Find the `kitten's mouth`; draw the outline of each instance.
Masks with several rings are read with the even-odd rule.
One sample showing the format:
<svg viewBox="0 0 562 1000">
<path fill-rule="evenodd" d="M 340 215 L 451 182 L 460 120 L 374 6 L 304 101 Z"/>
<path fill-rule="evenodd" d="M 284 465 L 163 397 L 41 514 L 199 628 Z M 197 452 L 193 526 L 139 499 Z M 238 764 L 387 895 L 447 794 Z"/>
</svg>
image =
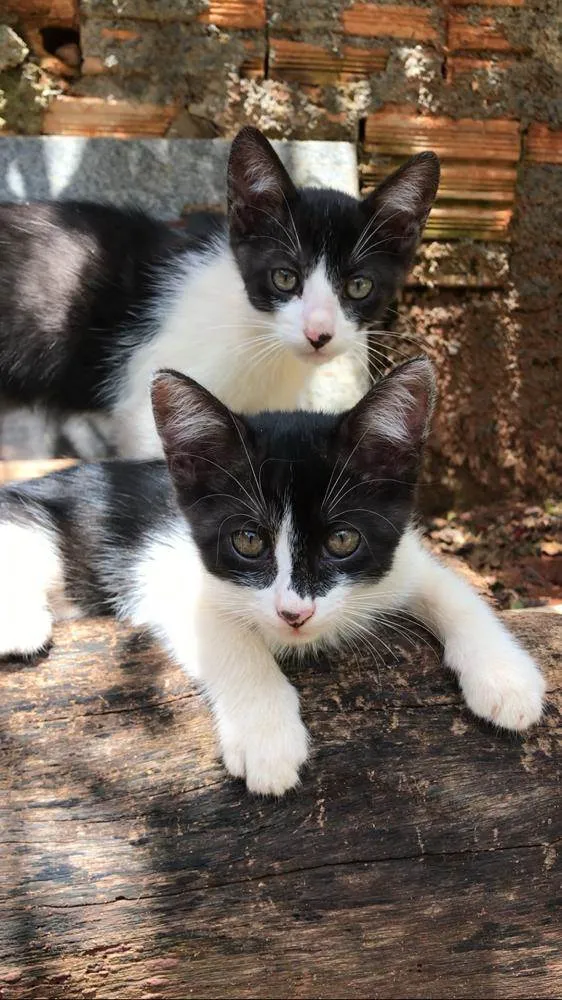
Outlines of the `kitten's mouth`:
<svg viewBox="0 0 562 1000">
<path fill-rule="evenodd" d="M 304 361 L 315 366 L 320 366 L 325 363 L 326 363 L 336 356 L 338 352 L 333 349 L 329 350 L 323 349 L 320 350 L 308 349 L 304 346 L 298 349 L 297 353 L 299 358 Z"/>
<path fill-rule="evenodd" d="M 277 633 L 284 645 L 299 646 L 307 645 L 314 641 L 315 636 L 313 629 L 307 629 L 304 625 L 297 628 L 288 626 L 279 630 Z"/>
</svg>

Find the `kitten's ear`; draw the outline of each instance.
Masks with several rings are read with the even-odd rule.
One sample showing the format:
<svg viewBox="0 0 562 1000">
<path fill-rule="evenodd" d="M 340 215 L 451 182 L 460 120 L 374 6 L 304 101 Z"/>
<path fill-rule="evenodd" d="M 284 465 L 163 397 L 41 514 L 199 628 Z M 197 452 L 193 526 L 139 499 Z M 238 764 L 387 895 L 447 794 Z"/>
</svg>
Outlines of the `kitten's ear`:
<svg viewBox="0 0 562 1000">
<path fill-rule="evenodd" d="M 395 253 L 412 253 L 420 239 L 438 189 L 440 174 L 439 158 L 432 152 L 427 151 L 411 157 L 406 163 L 382 182 L 377 189 L 367 196 L 363 203 L 364 208 L 373 216 L 374 228 L 372 242 L 376 242 L 379 246 L 384 245 L 385 238 L 393 243 L 388 248 Z"/>
<path fill-rule="evenodd" d="M 350 455 L 353 464 L 369 471 L 376 467 L 395 465 L 401 467 L 410 462 L 417 463 L 428 432 L 436 393 L 433 367 L 427 358 L 419 357 L 400 365 L 374 385 L 358 404 L 344 416 L 339 429 L 339 434 L 345 449 Z"/>
<path fill-rule="evenodd" d="M 162 370 L 155 375 L 152 384 L 152 406 L 156 425 L 172 477 L 185 485 L 186 481 L 207 476 L 217 472 L 217 467 L 232 461 L 234 453 L 240 449 L 242 429 L 238 418 L 212 394 L 193 379 L 171 370 Z"/>
<path fill-rule="evenodd" d="M 228 166 L 227 182 L 228 194 L 228 210 L 231 221 L 248 227 L 252 225 L 252 216 L 261 214 L 263 227 L 263 213 L 279 218 L 287 213 L 287 202 L 296 197 L 296 190 L 284 166 L 268 141 L 257 128 L 247 126 L 242 128 L 232 143 Z"/>
</svg>

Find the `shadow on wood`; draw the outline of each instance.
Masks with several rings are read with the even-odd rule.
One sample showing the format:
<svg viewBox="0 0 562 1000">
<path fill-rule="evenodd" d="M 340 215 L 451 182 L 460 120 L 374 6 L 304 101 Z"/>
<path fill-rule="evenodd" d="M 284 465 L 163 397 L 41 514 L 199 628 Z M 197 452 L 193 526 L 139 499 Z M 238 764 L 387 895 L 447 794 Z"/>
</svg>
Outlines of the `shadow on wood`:
<svg viewBox="0 0 562 1000">
<path fill-rule="evenodd" d="M 0 996 L 6 1000 L 77 998 L 339 998 L 558 997 L 560 992 L 561 956 L 556 921 L 555 841 L 560 837 L 559 758 L 555 675 L 562 650 L 562 620 L 558 616 L 517 612 L 505 617 L 541 659 L 550 681 L 551 703 L 545 721 L 525 739 L 497 732 L 472 717 L 429 644 L 395 645 L 377 670 L 370 658 L 311 665 L 295 676 L 316 750 L 300 789 L 279 801 L 254 799 L 220 767 L 208 710 L 183 674 L 152 645 L 111 621 L 68 623 L 57 630 L 53 652 L 35 664 L 13 662 L 1 664 L 0 742 L 2 761 L 0 895 Z"/>
</svg>

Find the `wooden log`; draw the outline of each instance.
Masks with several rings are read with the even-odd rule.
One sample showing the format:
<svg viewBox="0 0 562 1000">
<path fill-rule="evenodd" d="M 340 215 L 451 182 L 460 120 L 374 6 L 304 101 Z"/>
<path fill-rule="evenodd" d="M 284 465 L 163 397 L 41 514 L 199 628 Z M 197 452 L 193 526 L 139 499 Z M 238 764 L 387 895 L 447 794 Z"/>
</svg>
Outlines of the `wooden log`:
<svg viewBox="0 0 562 1000">
<path fill-rule="evenodd" d="M 38 460 L 33 459 L 29 460 L 0 460 L 0 486 L 15 481 L 22 481 L 40 477 L 50 473 L 70 466 L 77 463 L 72 459 L 52 459 Z"/>
<path fill-rule="evenodd" d="M 518 612 L 505 617 L 543 661 L 553 701 L 544 722 L 524 739 L 498 732 L 472 717 L 429 645 L 394 643 L 378 667 L 369 655 L 301 666 L 293 672 L 316 751 L 299 789 L 278 802 L 249 797 L 241 783 L 228 779 L 219 763 L 209 712 L 184 675 L 153 646 L 111 621 L 74 622 L 57 628 L 52 653 L 35 663 L 3 663 L 0 714 L 2 852 L 0 856 L 0 989 L 3 1000 L 198 998 L 421 998 L 558 997 L 562 964 L 556 912 L 556 841 L 561 835 L 559 784 L 559 708 L 562 617 Z"/>
</svg>

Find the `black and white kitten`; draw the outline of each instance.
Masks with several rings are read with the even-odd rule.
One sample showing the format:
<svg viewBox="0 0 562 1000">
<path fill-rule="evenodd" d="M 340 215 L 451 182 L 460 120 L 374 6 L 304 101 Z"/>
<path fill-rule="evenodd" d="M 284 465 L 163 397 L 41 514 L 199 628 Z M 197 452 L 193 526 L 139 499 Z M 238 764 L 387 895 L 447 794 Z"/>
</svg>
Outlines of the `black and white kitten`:
<svg viewBox="0 0 562 1000">
<path fill-rule="evenodd" d="M 82 203 L 39 204 L 0 206 L 0 397 L 19 405 L 36 404 L 64 411 L 102 410 L 113 414 L 116 450 L 124 457 L 158 458 L 162 454 L 151 411 L 149 385 L 154 371 L 167 366 L 189 374 L 241 413 L 325 405 L 337 412 L 355 403 L 367 386 L 367 331 L 381 316 L 403 282 L 437 190 L 440 164 L 432 152 L 416 155 L 364 200 L 327 189 L 296 189 L 272 147 L 257 129 L 246 127 L 234 139 L 228 167 L 228 220 L 199 218 L 191 233 L 180 233 L 139 213 Z M 325 391 L 319 368 L 328 373 L 336 357 L 341 360 Z"/>
<path fill-rule="evenodd" d="M 373 387 L 355 407 L 341 415 L 271 412 L 239 417 L 193 380 L 172 372 L 160 372 L 152 386 L 154 413 L 167 461 L 102 463 L 77 467 L 0 491 L 0 563 L 10 571 L 0 574 L 0 653 L 33 654 L 48 642 L 54 616 L 85 612 L 111 612 L 150 629 L 205 691 L 212 705 L 226 768 L 255 792 L 278 795 L 295 785 L 308 753 L 308 736 L 299 714 L 298 696 L 274 658 L 286 650 L 346 644 L 371 633 L 374 620 L 403 608 L 427 623 L 443 640 L 445 662 L 457 675 L 468 706 L 479 716 L 510 729 L 524 729 L 540 718 L 545 684 L 537 667 L 475 591 L 425 551 L 412 526 L 415 484 L 434 393 L 432 369 L 427 360 L 416 359 L 399 367 Z"/>
</svg>

